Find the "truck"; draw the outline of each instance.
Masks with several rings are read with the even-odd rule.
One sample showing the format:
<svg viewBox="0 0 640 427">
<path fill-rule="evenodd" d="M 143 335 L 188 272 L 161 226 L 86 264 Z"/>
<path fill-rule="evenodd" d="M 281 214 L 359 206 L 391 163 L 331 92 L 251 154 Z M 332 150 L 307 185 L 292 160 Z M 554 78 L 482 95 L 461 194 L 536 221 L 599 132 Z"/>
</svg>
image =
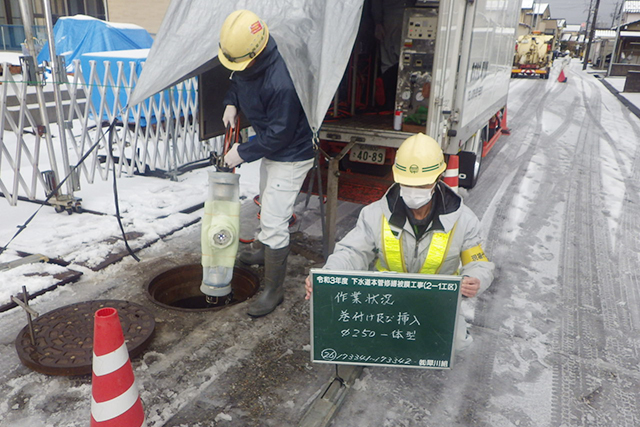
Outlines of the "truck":
<svg viewBox="0 0 640 427">
<path fill-rule="evenodd" d="M 326 223 L 333 228 L 338 200 L 368 203 L 381 197 L 393 181 L 392 168 L 396 150 L 405 139 L 418 132 L 423 132 L 437 140 L 450 160 L 459 158 L 459 185 L 471 188 L 477 183 L 483 158 L 507 131 L 507 101 L 521 0 L 300 0 L 296 2 L 255 0 L 231 1 L 214 4 L 207 0 L 190 0 L 188 9 L 180 1 L 174 0 L 168 10 L 129 103 L 134 105 L 181 80 L 197 75 L 199 138 L 204 141 L 225 133 L 221 118 L 224 108 L 222 100 L 229 84 L 229 72 L 217 60 L 219 32 L 225 17 L 238 8 L 253 10 L 267 22 L 290 73 L 319 149 L 318 167 L 309 176 L 305 191 L 327 195 Z M 397 76 L 387 86 L 379 64 L 382 57 L 376 38 L 377 23 L 371 11 L 374 3 L 401 8 L 399 15 Z M 199 50 L 183 49 L 188 40 L 199 40 Z M 241 127 L 250 124 L 241 117 Z"/>
<path fill-rule="evenodd" d="M 520 0 L 458 0 L 422 1 L 418 0 L 404 10 L 394 110 L 382 111 L 375 106 L 380 90 L 380 80 L 374 67 L 378 54 L 366 51 L 366 3 L 360 30 L 348 69 L 320 130 L 320 147 L 326 155 L 339 165 L 329 168 L 329 181 L 335 173 L 340 176 L 339 199 L 366 204 L 380 197 L 393 181 L 391 172 L 396 150 L 405 139 L 420 131 L 438 140 L 446 156 L 459 156 L 459 182 L 461 187 L 472 188 L 477 183 L 482 160 L 501 136 L 507 134 L 507 101 Z"/>
<path fill-rule="evenodd" d="M 554 36 L 542 34 L 538 32 L 520 36 L 517 41 L 515 51 L 512 73 L 512 77 L 520 77 L 537 76 L 544 79 L 548 79 L 553 59 L 553 52 Z"/>
</svg>

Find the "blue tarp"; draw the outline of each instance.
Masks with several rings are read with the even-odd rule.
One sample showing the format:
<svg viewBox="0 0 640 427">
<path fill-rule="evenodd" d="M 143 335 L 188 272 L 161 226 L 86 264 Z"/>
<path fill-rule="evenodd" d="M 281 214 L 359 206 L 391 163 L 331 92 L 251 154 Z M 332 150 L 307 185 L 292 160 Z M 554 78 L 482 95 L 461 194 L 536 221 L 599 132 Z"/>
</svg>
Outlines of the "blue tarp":
<svg viewBox="0 0 640 427">
<path fill-rule="evenodd" d="M 72 17 L 60 17 L 54 27 L 54 41 L 57 54 L 64 56 L 67 66 L 67 71 L 72 72 L 72 61 L 79 58 L 85 53 L 141 49 L 147 49 L 151 47 L 153 40 L 149 33 L 144 28 L 131 24 L 111 23 L 83 15 L 76 15 Z M 38 56 L 38 63 L 49 60 L 49 48 L 47 42 Z"/>
</svg>

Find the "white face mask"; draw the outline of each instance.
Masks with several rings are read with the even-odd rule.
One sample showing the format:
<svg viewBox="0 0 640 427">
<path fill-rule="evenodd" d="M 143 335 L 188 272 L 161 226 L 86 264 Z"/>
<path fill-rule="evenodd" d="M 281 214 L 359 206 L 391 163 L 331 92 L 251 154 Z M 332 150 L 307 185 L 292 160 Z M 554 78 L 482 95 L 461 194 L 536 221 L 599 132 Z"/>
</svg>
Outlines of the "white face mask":
<svg viewBox="0 0 640 427">
<path fill-rule="evenodd" d="M 407 207 L 411 209 L 417 209 L 427 204 L 432 198 L 434 188 L 429 189 L 414 187 L 401 186 L 399 187 L 401 188 L 400 193 Z"/>
</svg>

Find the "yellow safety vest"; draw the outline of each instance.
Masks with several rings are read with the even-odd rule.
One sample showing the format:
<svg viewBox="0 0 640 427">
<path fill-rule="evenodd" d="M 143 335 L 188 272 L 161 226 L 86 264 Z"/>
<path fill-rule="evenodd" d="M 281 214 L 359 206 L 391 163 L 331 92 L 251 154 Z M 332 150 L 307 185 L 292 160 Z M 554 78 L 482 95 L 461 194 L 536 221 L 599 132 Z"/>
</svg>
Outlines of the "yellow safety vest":
<svg viewBox="0 0 640 427">
<path fill-rule="evenodd" d="M 405 273 L 407 272 L 404 260 L 401 238 L 397 238 L 393 235 L 386 217 L 382 216 L 382 239 L 383 243 L 382 254 L 389 269 L 384 268 L 378 258 L 376 266 L 379 271 L 392 271 Z M 449 249 L 450 239 L 454 232 L 457 224 L 448 233 L 434 232 L 431 243 L 425 260 L 420 272 L 422 274 L 438 274 L 444 260 Z"/>
</svg>

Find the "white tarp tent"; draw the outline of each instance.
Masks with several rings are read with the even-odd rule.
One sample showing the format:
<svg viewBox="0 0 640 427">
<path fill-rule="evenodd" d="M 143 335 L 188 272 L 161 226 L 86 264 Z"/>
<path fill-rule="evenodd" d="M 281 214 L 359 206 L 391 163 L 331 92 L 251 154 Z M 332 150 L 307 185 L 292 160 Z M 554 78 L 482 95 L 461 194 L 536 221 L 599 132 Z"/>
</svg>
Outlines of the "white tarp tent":
<svg viewBox="0 0 640 427">
<path fill-rule="evenodd" d="M 253 11 L 265 21 L 286 63 L 312 129 L 318 130 L 343 75 L 357 34 L 364 0 L 173 0 L 170 4 L 129 103 L 134 105 L 162 90 L 217 64 L 217 54 L 220 29 L 226 17 L 235 10 L 246 9 Z"/>
</svg>

